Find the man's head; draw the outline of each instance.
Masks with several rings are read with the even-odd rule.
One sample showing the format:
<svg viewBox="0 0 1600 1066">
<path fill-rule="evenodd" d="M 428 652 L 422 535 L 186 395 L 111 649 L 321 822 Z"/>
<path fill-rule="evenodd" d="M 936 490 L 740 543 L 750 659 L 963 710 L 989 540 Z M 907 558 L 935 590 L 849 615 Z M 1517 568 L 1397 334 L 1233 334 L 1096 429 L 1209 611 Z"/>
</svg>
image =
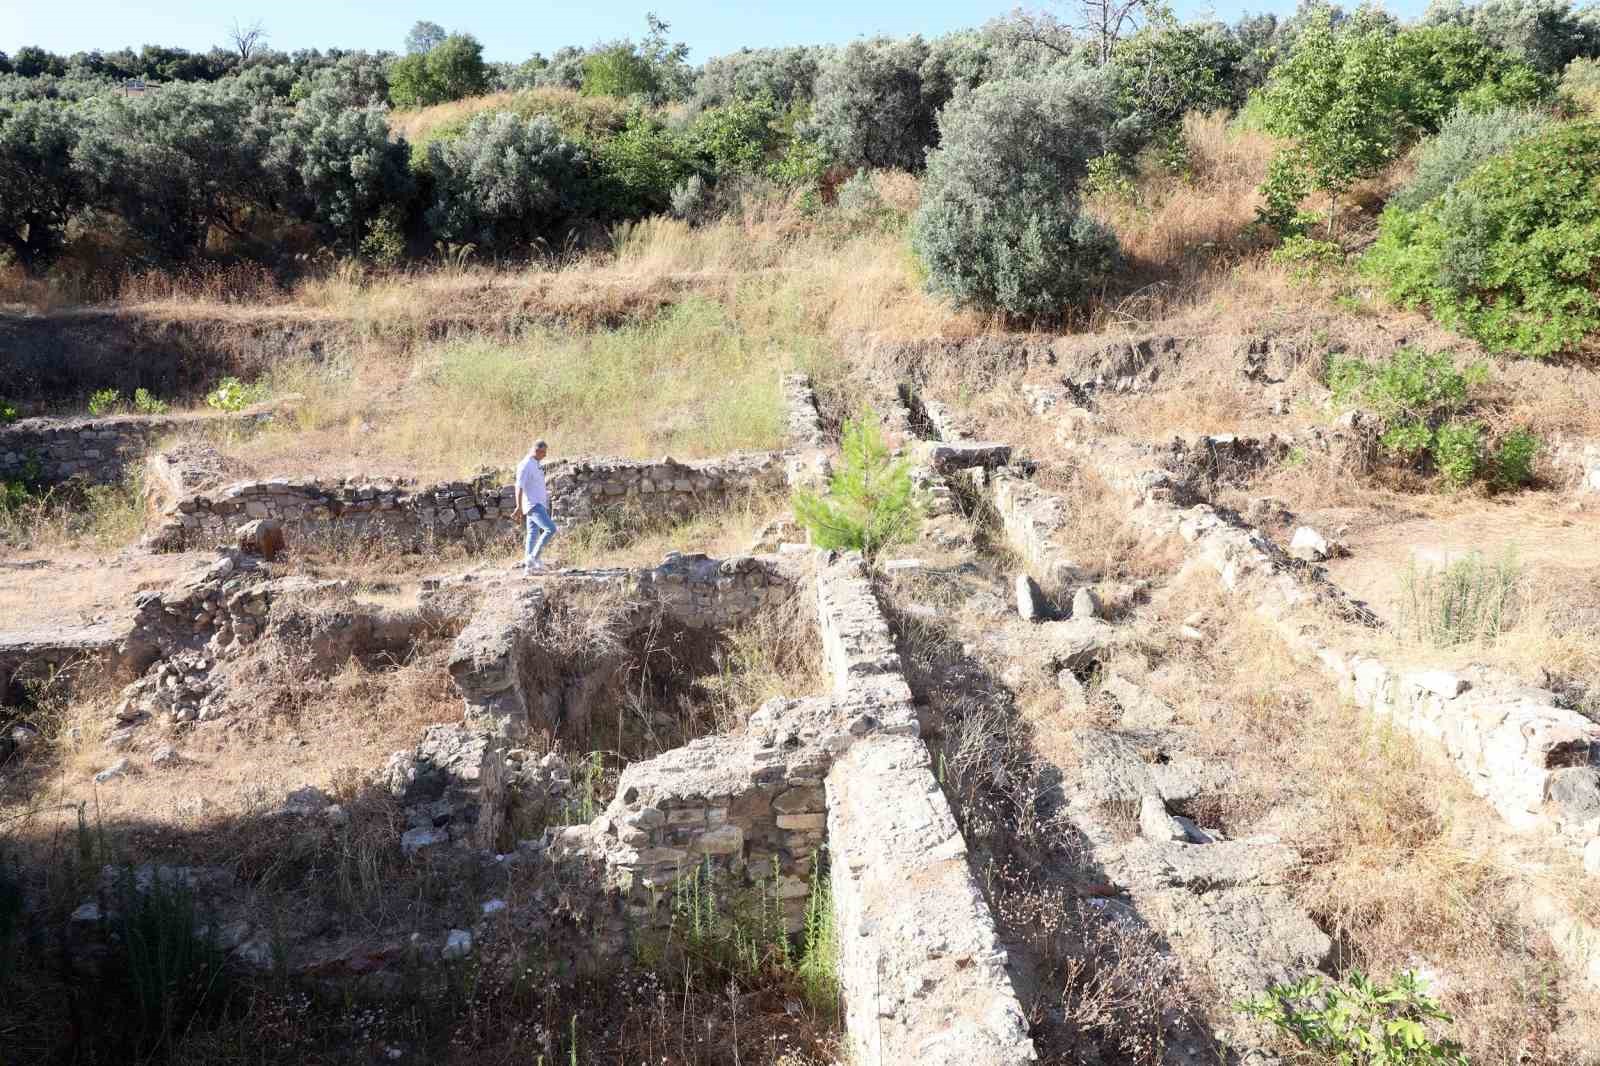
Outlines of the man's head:
<svg viewBox="0 0 1600 1066">
<path fill-rule="evenodd" d="M 532 454 L 536 460 L 542 461 L 546 455 L 548 450 L 547 441 L 540 439 L 533 444 Z"/>
</svg>

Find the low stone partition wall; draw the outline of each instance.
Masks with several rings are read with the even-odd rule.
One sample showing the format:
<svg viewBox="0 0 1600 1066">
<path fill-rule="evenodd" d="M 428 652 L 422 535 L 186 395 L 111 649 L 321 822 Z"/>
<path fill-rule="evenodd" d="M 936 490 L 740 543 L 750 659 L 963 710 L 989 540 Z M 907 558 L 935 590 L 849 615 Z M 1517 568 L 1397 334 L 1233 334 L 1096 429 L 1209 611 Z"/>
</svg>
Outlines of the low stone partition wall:
<svg viewBox="0 0 1600 1066">
<path fill-rule="evenodd" d="M 547 463 L 548 482 L 556 520 L 580 521 L 629 508 L 637 509 L 646 520 L 658 515 L 683 517 L 710 506 L 728 503 L 753 493 L 780 491 L 785 481 L 785 466 L 780 452 L 739 453 L 712 459 L 681 462 L 672 459 L 640 460 L 575 458 Z"/>
<path fill-rule="evenodd" d="M 557 861 L 591 863 L 618 901 L 626 922 L 606 926 L 610 942 L 626 943 L 620 928 L 669 924 L 675 893 L 693 877 L 713 877 L 720 893 L 760 893 L 780 903 L 789 928 L 799 928 L 816 854 L 826 844 L 841 957 L 841 978 L 852 1061 L 865 1066 L 907 1062 L 997 1066 L 1033 1062 L 1036 1058 L 991 914 L 967 863 L 965 845 L 923 743 L 895 642 L 860 556 L 819 553 L 816 558 L 817 607 L 833 695 L 764 703 L 741 733 L 703 739 L 626 769 L 607 812 L 590 824 L 554 831 L 548 848 Z"/>
<path fill-rule="evenodd" d="M 816 395 L 809 377 L 802 373 L 786 373 L 779 378 L 787 415 L 785 475 L 789 487 L 817 489 L 824 485 L 832 472 L 827 456 L 828 440 L 818 409 Z"/>
<path fill-rule="evenodd" d="M 1017 1064 L 1037 1060 L 991 912 L 968 865 L 966 846 L 933 768 L 928 747 L 918 739 L 917 719 L 894 640 L 859 555 L 819 558 L 817 581 L 821 630 L 836 697 L 849 716 L 849 735 L 861 738 L 840 753 L 827 776 L 828 836 L 851 1061 L 868 1066 L 905 1063 Z"/>
<path fill-rule="evenodd" d="M 514 487 L 492 476 L 421 486 L 408 479 L 298 481 L 278 479 L 240 482 L 196 492 L 183 490 L 191 481 L 186 463 L 161 454 L 146 464 L 151 479 L 168 485 L 161 497 L 169 502 L 148 537 L 150 545 L 169 550 L 226 539 L 238 525 L 257 518 L 280 521 L 290 542 L 319 539 L 338 541 L 382 540 L 415 550 L 443 543 L 466 543 L 474 547 L 513 542 L 522 536 L 522 521 L 517 517 Z M 695 462 L 576 459 L 549 463 L 546 474 L 557 522 L 577 522 L 632 510 L 643 519 L 684 517 L 702 508 L 725 504 L 747 494 L 778 489 L 784 481 L 783 464 L 776 453 L 756 453 Z"/>
<path fill-rule="evenodd" d="M 124 415 L 100 418 L 29 418 L 0 428 L 0 479 L 48 486 L 75 479 L 97 484 L 120 482 L 129 469 L 138 465 L 159 438 L 229 422 L 256 425 L 273 419 L 272 410 L 255 409 L 237 414 L 162 415 L 158 416 Z"/>
</svg>

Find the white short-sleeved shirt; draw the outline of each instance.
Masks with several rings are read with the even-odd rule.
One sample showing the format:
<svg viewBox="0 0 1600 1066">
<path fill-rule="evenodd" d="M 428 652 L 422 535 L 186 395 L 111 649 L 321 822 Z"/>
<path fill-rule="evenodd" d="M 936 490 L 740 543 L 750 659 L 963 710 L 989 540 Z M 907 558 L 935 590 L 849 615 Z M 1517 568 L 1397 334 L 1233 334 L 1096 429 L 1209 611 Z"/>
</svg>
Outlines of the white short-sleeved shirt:
<svg viewBox="0 0 1600 1066">
<path fill-rule="evenodd" d="M 516 483 L 521 492 L 526 506 L 544 505 L 548 508 L 549 498 L 542 465 L 531 453 L 526 456 L 517 469 Z"/>
</svg>

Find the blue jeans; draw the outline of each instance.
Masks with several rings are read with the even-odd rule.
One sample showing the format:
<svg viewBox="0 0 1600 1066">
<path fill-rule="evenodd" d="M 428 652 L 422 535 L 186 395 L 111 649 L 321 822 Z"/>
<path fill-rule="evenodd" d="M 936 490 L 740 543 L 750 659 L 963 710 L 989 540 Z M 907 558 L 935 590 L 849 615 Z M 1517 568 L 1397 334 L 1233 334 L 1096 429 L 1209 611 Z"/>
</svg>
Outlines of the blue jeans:
<svg viewBox="0 0 1600 1066">
<path fill-rule="evenodd" d="M 526 517 L 525 564 L 537 561 L 548 540 L 557 533 L 557 528 L 544 504 L 535 504 L 529 511 Z"/>
</svg>

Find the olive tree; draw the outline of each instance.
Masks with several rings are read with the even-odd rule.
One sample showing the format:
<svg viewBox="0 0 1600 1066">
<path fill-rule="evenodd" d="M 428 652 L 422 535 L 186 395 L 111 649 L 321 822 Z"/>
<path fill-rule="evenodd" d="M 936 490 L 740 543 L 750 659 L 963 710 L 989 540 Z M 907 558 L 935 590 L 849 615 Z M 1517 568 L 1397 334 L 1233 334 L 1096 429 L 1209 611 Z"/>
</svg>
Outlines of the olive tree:
<svg viewBox="0 0 1600 1066">
<path fill-rule="evenodd" d="M 240 237 L 245 234 L 249 207 L 276 207 L 279 189 L 265 164 L 272 128 L 282 113 L 236 93 L 210 87 L 174 84 L 142 97 L 103 96 L 80 105 L 84 119 L 75 163 L 86 184 L 91 202 L 119 214 L 158 257 L 182 259 L 203 245 L 210 226 Z"/>
<path fill-rule="evenodd" d="M 323 240 L 353 252 L 359 247 L 373 218 L 387 205 L 404 205 L 411 199 L 413 184 L 408 165 L 409 147 L 403 139 L 390 140 L 385 116 L 380 109 L 351 109 L 337 90 L 324 88 L 300 103 L 271 139 L 269 161 L 285 189 L 285 206 L 299 217 L 314 224 Z"/>
<path fill-rule="evenodd" d="M 67 220 L 84 202 L 83 177 L 70 166 L 77 139 L 76 122 L 67 105 L 42 100 L 11 103 L 0 101 L 0 241 L 10 248 L 25 269 L 32 271 L 46 265 L 58 249 Z"/>
<path fill-rule="evenodd" d="M 1482 35 L 1490 44 L 1546 74 L 1556 75 L 1574 58 L 1600 56 L 1600 21 L 1593 9 L 1574 10 L 1571 0 L 1484 0 L 1473 5 L 1459 0 L 1433 0 L 1421 19 L 1425 25 L 1456 25 L 1468 27 Z"/>
<path fill-rule="evenodd" d="M 435 199 L 426 216 L 437 238 L 505 252 L 557 235 L 582 210 L 588 182 L 588 159 L 581 149 L 565 139 L 547 116 L 524 119 L 508 111 L 476 115 L 460 136 L 428 145 L 428 167 L 434 181 Z"/>
<path fill-rule="evenodd" d="M 929 56 L 929 45 L 919 37 L 898 40 L 880 39 L 853 42 L 824 63 L 818 76 L 812 124 L 818 139 L 838 162 L 857 167 L 890 167 L 914 171 L 923 168 L 925 151 L 937 141 L 936 113 L 943 100 L 926 94 L 921 68 Z"/>
<path fill-rule="evenodd" d="M 1105 80 L 1093 76 L 1058 74 L 1036 79 L 993 81 L 953 101 L 939 115 L 940 145 L 929 157 L 921 203 L 912 223 L 912 245 L 927 271 L 929 288 L 958 302 L 1032 318 L 1051 318 L 1088 293 L 1116 265 L 1115 235 L 1081 212 L 1078 189 L 1091 160 L 1104 153 L 1116 114 Z"/>
</svg>

